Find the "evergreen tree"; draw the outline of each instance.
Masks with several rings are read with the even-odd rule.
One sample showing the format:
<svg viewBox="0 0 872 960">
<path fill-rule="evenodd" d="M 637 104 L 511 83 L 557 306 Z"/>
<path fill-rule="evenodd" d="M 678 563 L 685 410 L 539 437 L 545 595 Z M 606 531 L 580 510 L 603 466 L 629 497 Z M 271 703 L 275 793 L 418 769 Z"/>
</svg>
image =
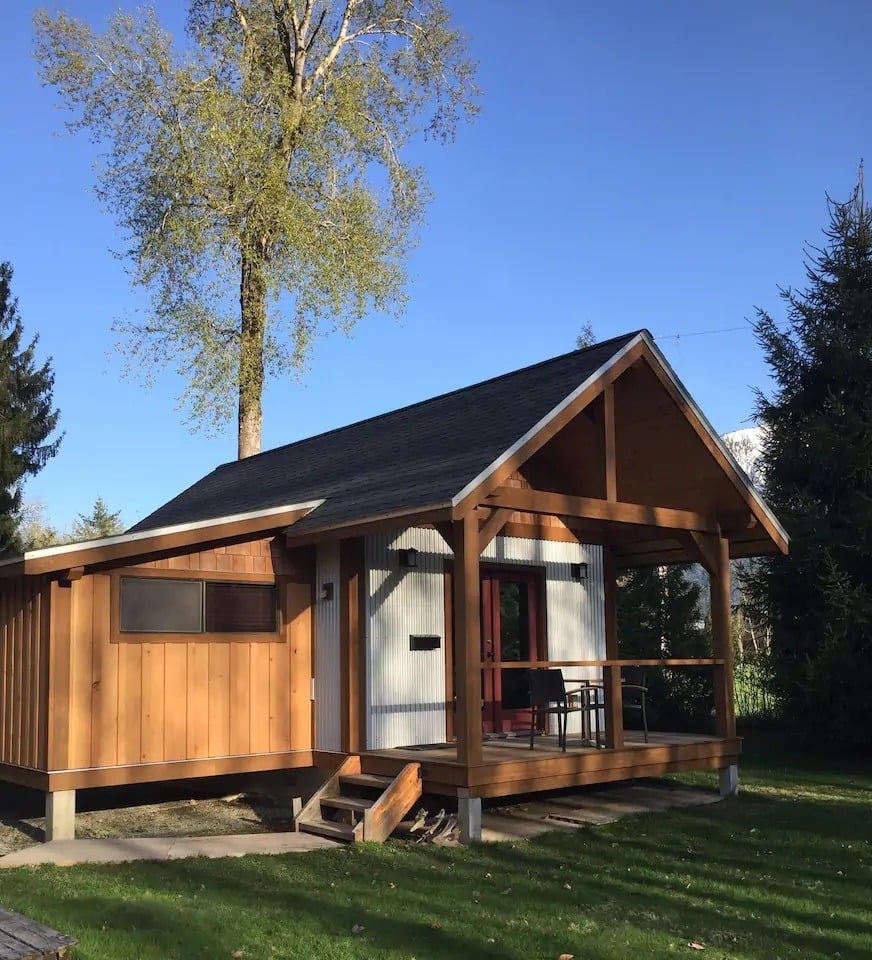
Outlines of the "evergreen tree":
<svg viewBox="0 0 872 960">
<path fill-rule="evenodd" d="M 652 568 L 642 568 L 630 571 L 619 582 L 617 597 L 618 630 L 621 656 L 630 659 L 710 657 L 711 644 L 703 619 L 701 604 L 701 586 L 690 577 L 691 565 Z M 671 730 L 706 730 L 711 724 L 713 701 L 711 678 L 706 670 L 690 669 L 648 669 L 647 675 L 649 718 L 652 725 Z"/>
<path fill-rule="evenodd" d="M 771 397 L 758 393 L 758 414 L 766 430 L 762 458 L 768 500 L 791 536 L 790 556 L 769 558 L 757 565 L 750 585 L 756 603 L 766 609 L 770 619 L 775 692 L 793 729 L 840 743 L 872 743 L 872 710 L 868 707 L 872 682 L 872 214 L 865 203 L 861 182 L 848 203 L 828 202 L 830 218 L 824 248 L 809 251 L 806 262 L 807 286 L 804 291 L 782 290 L 787 323 L 778 323 L 767 313 L 759 310 L 755 329 L 775 382 Z"/>
<path fill-rule="evenodd" d="M 37 367 L 35 360 L 36 336 L 23 348 L 21 344 L 23 330 L 16 299 L 11 295 L 12 266 L 8 263 L 0 263 L 0 555 L 20 551 L 21 543 L 18 531 L 23 479 L 35 475 L 57 451 L 61 437 L 48 441 L 57 426 L 59 414 L 53 407 L 53 391 L 54 377 L 49 361 Z"/>
<path fill-rule="evenodd" d="M 90 514 L 78 514 L 78 518 L 73 526 L 73 539 L 77 541 L 97 539 L 116 535 L 124 532 L 124 524 L 121 520 L 121 511 L 111 512 L 102 497 L 98 497 Z"/>
</svg>

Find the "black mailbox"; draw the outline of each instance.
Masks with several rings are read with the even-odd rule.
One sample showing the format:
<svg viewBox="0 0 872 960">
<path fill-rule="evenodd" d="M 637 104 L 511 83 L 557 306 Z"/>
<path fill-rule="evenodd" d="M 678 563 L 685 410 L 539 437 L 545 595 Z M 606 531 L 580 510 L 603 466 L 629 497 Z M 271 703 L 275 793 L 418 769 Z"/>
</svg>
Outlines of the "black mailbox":
<svg viewBox="0 0 872 960">
<path fill-rule="evenodd" d="M 410 650 L 415 651 L 423 651 L 440 649 L 441 644 L 441 637 L 434 635 L 410 635 Z"/>
</svg>

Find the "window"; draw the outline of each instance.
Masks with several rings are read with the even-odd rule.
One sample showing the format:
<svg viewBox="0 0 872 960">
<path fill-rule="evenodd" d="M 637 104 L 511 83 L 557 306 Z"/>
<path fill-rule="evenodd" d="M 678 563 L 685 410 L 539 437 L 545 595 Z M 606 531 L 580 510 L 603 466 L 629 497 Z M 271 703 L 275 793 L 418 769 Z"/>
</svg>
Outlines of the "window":
<svg viewBox="0 0 872 960">
<path fill-rule="evenodd" d="M 274 584 L 175 579 L 122 577 L 120 583 L 120 632 L 127 633 L 210 634 L 215 633 L 276 633 L 278 629 L 277 591 Z"/>
<path fill-rule="evenodd" d="M 205 633 L 274 633 L 277 629 L 277 607 L 275 586 L 271 584 L 235 583 L 208 581 L 205 585 Z"/>
<path fill-rule="evenodd" d="M 202 633 L 203 628 L 202 582 L 177 579 L 125 578 L 121 579 L 120 626 L 121 632 L 155 633 Z"/>
</svg>

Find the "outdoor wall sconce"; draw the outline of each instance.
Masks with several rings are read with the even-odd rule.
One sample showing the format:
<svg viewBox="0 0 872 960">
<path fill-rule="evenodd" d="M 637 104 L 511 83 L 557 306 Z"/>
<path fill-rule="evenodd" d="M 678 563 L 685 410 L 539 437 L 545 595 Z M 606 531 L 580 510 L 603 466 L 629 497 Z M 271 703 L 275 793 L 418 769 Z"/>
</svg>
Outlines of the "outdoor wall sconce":
<svg viewBox="0 0 872 960">
<path fill-rule="evenodd" d="M 414 548 L 410 548 L 398 551 L 400 566 L 409 569 L 415 569 L 418 565 L 418 550 Z"/>
<path fill-rule="evenodd" d="M 334 586 L 333 582 L 326 582 L 321 585 L 320 596 L 320 600 L 328 602 L 333 600 L 334 592 Z"/>
<path fill-rule="evenodd" d="M 573 580 L 577 582 L 586 582 L 588 578 L 588 563 L 574 563 L 570 565 L 570 573 Z"/>
</svg>

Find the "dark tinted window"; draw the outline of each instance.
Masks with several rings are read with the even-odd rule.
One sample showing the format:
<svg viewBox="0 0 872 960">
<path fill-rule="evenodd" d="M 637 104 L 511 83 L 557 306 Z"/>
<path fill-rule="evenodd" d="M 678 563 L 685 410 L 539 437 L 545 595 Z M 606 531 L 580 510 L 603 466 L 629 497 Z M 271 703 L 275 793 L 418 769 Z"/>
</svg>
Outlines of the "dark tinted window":
<svg viewBox="0 0 872 960">
<path fill-rule="evenodd" d="M 274 633 L 277 629 L 277 595 L 275 586 L 271 584 L 250 584 L 210 581 L 205 583 L 205 633 Z"/>
</svg>

